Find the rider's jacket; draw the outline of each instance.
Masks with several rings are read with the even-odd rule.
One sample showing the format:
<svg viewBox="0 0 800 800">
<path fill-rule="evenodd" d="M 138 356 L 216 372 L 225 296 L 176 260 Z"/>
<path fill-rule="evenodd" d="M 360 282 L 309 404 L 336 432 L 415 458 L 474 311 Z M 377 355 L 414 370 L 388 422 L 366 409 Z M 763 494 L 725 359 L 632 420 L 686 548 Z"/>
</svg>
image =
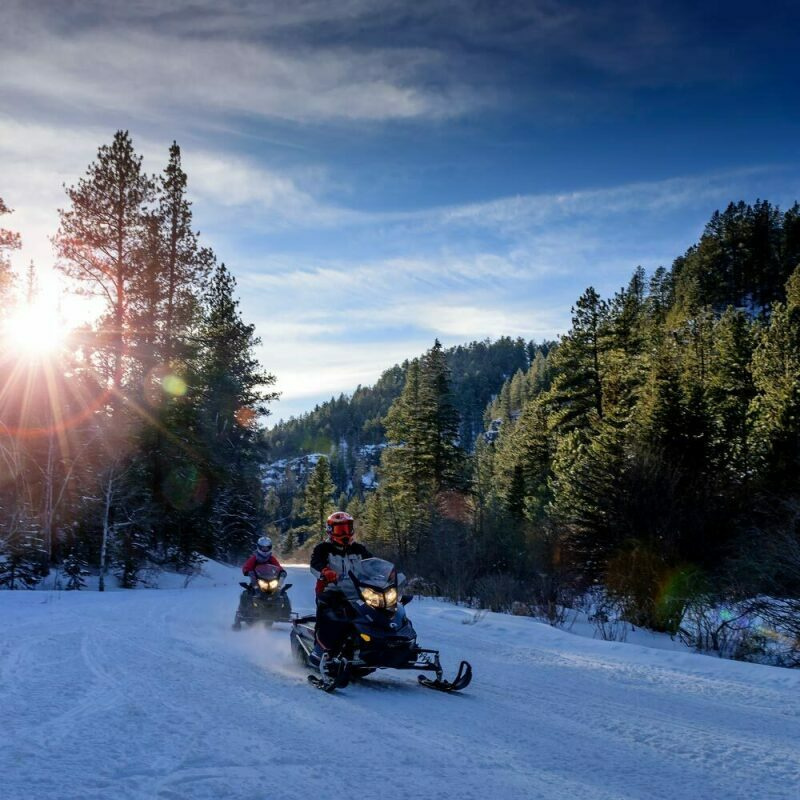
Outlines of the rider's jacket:
<svg viewBox="0 0 800 800">
<path fill-rule="evenodd" d="M 258 566 L 266 564 L 270 564 L 275 566 L 279 569 L 283 569 L 280 563 L 274 555 L 270 555 L 267 559 L 260 557 L 257 553 L 253 553 L 247 560 L 242 567 L 242 571 L 245 576 L 247 576 Z"/>
<path fill-rule="evenodd" d="M 346 575 L 348 571 L 356 567 L 362 559 L 371 558 L 372 554 L 365 546 L 357 542 L 353 542 L 346 546 L 339 545 L 332 541 L 325 541 L 316 545 L 311 555 L 310 568 L 312 573 L 317 579 L 315 591 L 318 596 L 324 589 L 327 583 L 321 576 L 321 571 L 328 566 L 339 575 Z"/>
</svg>

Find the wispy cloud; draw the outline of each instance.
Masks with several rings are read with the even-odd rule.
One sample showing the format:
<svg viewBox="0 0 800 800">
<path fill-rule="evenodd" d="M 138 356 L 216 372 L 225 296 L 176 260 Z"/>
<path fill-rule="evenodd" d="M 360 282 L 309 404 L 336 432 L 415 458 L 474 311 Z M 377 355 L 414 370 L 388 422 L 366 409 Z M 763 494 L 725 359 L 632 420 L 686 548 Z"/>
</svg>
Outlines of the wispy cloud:
<svg viewBox="0 0 800 800">
<path fill-rule="evenodd" d="M 87 119 L 115 111 L 150 121 L 191 117 L 196 125 L 203 125 L 207 116 L 224 117 L 233 114 L 299 122 L 324 121 L 368 121 L 450 117 L 473 107 L 478 99 L 467 86 L 458 82 L 436 85 L 424 79 L 425 73 L 442 72 L 441 55 L 429 48 L 370 47 L 287 38 L 293 17 L 260 13 L 257 5 L 249 6 L 249 15 L 235 14 L 235 5 L 174 4 L 170 11 L 159 5 L 147 5 L 132 14 L 132 4 L 77 2 L 67 7 L 59 3 L 19 3 L 11 1 L 0 19 L 0 43 L 3 49 L 0 91 L 12 98 L 58 106 L 63 115 Z M 305 25 L 321 19 L 318 8 L 309 7 Z M 203 25 L 213 14 L 216 23 Z"/>
<path fill-rule="evenodd" d="M 510 0 L 499 5 L 478 0 L 434 0 L 415 4 L 397 0 L 302 1 L 176 0 L 131 3 L 126 0 L 5 0 L 0 15 L 0 97 L 45 109 L 57 108 L 64 117 L 93 120 L 112 111 L 154 124 L 167 119 L 211 127 L 231 118 L 280 120 L 296 123 L 366 123 L 448 119 L 518 103 L 550 116 L 577 115 L 620 86 L 663 86 L 735 79 L 737 62 L 721 43 L 697 35 L 705 20 L 690 13 L 675 14 L 671 3 L 583 3 L 578 0 Z M 587 85 L 586 74 L 606 76 L 604 85 Z"/>
<path fill-rule="evenodd" d="M 290 176 L 264 167 L 253 161 L 231 154 L 205 151 L 195 152 L 188 151 L 184 158 L 184 166 L 190 176 L 193 196 L 200 202 L 212 205 L 217 209 L 230 209 L 236 214 L 238 225 L 254 224 L 262 232 L 278 228 L 306 229 L 345 225 L 363 221 L 367 216 L 361 213 L 322 202 Z"/>
<path fill-rule="evenodd" d="M 767 164 L 713 173 L 677 177 L 654 181 L 640 181 L 616 186 L 584 189 L 576 191 L 499 198 L 488 202 L 460 205 L 435 211 L 428 216 L 434 224 L 493 229 L 509 233 L 516 233 L 572 219 L 588 220 L 606 218 L 638 211 L 642 213 L 666 212 L 706 201 L 714 201 L 726 194 L 731 196 L 750 180 L 776 174 L 787 169 L 794 170 L 791 165 Z"/>
</svg>

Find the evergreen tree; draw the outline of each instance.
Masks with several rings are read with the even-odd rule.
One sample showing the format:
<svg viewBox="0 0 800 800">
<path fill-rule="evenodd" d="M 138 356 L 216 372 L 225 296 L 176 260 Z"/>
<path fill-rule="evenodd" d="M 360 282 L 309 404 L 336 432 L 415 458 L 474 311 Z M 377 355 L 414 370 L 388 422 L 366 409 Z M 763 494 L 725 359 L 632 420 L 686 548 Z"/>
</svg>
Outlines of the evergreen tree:
<svg viewBox="0 0 800 800">
<path fill-rule="evenodd" d="M 307 514 L 310 518 L 320 538 L 324 537 L 327 517 L 334 511 L 332 499 L 336 487 L 332 479 L 328 460 L 324 457 L 320 457 L 306 484 L 305 493 L 305 505 Z"/>
<path fill-rule="evenodd" d="M 437 490 L 459 487 L 462 483 L 463 453 L 459 445 L 459 433 L 460 419 L 450 391 L 450 373 L 441 343 L 437 339 L 433 346 L 423 358 L 421 368 L 423 402 L 427 405 L 426 411 L 429 417 L 427 422 L 429 429 L 426 438 L 432 451 L 433 480 Z"/>
<path fill-rule="evenodd" d="M 550 383 L 551 377 L 548 357 L 541 348 L 537 348 L 529 369 L 526 374 L 527 386 L 525 392 L 526 399 L 530 399 L 546 391 L 550 388 Z"/>
<path fill-rule="evenodd" d="M 63 561 L 62 568 L 67 578 L 66 591 L 80 590 L 86 587 L 86 583 L 85 578 L 89 575 L 86 562 L 72 551 Z"/>
<path fill-rule="evenodd" d="M 421 361 L 412 361 L 408 366 L 405 384 L 402 394 L 389 410 L 385 423 L 390 445 L 384 452 L 381 461 L 379 497 L 372 502 L 372 529 L 378 516 L 384 528 L 382 533 L 374 532 L 393 542 L 402 555 L 410 552 L 419 553 L 434 524 L 436 501 L 441 492 L 459 487 L 463 480 L 463 453 L 458 444 L 459 418 L 451 399 L 447 364 L 438 339 Z"/>
<path fill-rule="evenodd" d="M 45 557 L 40 534 L 36 520 L 30 509 L 19 503 L 15 510 L 0 504 L 0 588 L 15 589 L 32 589 L 39 583 L 44 573 L 42 569 Z"/>
<path fill-rule="evenodd" d="M 685 255 L 675 261 L 673 270 L 676 298 L 680 309 L 691 315 L 704 306 L 711 306 L 720 313 L 729 305 L 746 308 L 754 316 L 767 316 L 771 301 L 780 298 L 783 285 L 796 264 L 791 262 L 795 252 L 793 245 L 787 241 L 785 225 L 792 226 L 793 216 L 781 215 L 779 209 L 767 202 L 758 200 L 753 206 L 741 202 L 729 204 L 725 211 L 713 213 L 698 244 L 690 248 Z"/>
<path fill-rule="evenodd" d="M 267 413 L 267 404 L 277 396 L 264 390 L 274 383 L 274 377 L 262 370 L 252 351 L 259 342 L 252 326 L 242 320 L 234 294 L 236 281 L 223 264 L 215 268 L 205 300 L 205 316 L 200 331 L 201 351 L 196 374 L 190 377 L 197 396 L 199 443 L 204 455 L 202 462 L 208 471 L 203 477 L 206 488 L 207 506 L 211 508 L 212 531 L 217 547 L 228 553 L 247 550 L 263 522 L 263 489 L 260 478 L 260 466 L 263 455 L 263 445 L 259 433 L 259 418 Z"/>
<path fill-rule="evenodd" d="M 608 306 L 590 286 L 579 299 L 572 311 L 572 326 L 569 332 L 561 341 L 553 356 L 552 366 L 555 376 L 550 392 L 551 399 L 558 412 L 558 426 L 566 430 L 586 426 L 592 417 L 603 418 L 603 357 L 605 346 L 604 337 Z"/>
<path fill-rule="evenodd" d="M 196 235 L 192 228 L 192 212 L 187 196 L 187 176 L 182 167 L 180 147 L 174 141 L 169 150 L 169 161 L 159 181 L 158 216 L 163 233 L 165 260 L 163 273 L 164 317 L 164 358 L 167 363 L 185 355 L 186 341 L 185 334 L 196 318 L 201 299 L 200 294 L 207 280 L 211 264 L 208 251 L 199 251 Z"/>
<path fill-rule="evenodd" d="M 540 519 L 550 498 L 548 482 L 551 467 L 552 445 L 545 406 L 541 397 L 532 400 L 524 408 L 517 424 L 513 429 L 503 429 L 497 443 L 494 470 L 497 490 L 511 516 L 519 521 L 524 517 L 533 520 Z"/>
<path fill-rule="evenodd" d="M 21 240 L 19 234 L 10 230 L 0 227 L 0 320 L 7 306 L 3 300 L 4 296 L 9 292 L 12 282 L 12 277 L 9 256 L 12 251 L 21 248 Z M 11 209 L 8 208 L 0 196 L 0 217 L 11 213 Z"/>
<path fill-rule="evenodd" d="M 102 321 L 103 336 L 98 342 L 98 349 L 102 356 L 100 366 L 118 397 L 122 391 L 126 375 L 126 360 L 130 335 L 130 295 L 140 262 L 145 232 L 145 207 L 154 197 L 154 181 L 142 171 L 142 158 L 135 153 L 128 131 L 117 131 L 111 144 L 99 148 L 96 161 L 89 166 L 87 176 L 66 191 L 72 207 L 60 211 L 60 225 L 55 241 L 59 258 L 58 267 L 86 293 L 99 296 L 105 304 L 105 314 Z M 112 400 L 113 407 L 119 408 L 119 400 Z"/>
<path fill-rule="evenodd" d="M 430 515 L 429 507 L 436 492 L 434 473 L 435 457 L 432 441 L 435 429 L 433 417 L 435 409 L 431 408 L 423 382 L 419 360 L 414 360 L 408 366 L 405 384 L 402 394 L 389 410 L 385 423 L 390 445 L 382 454 L 379 496 L 371 504 L 373 512 L 370 516 L 370 528 L 380 535 L 374 526 L 378 516 L 391 530 L 391 538 L 397 545 L 399 553 L 403 555 L 419 546 L 419 539 L 426 534 L 426 521 Z"/>
<path fill-rule="evenodd" d="M 573 561 L 585 575 L 596 576 L 601 573 L 627 537 L 644 535 L 645 531 L 631 530 L 631 512 L 627 490 L 628 446 L 625 419 L 614 409 L 602 419 L 597 421 L 588 443 L 574 430 L 558 442 L 553 460 L 551 488 L 553 499 L 548 511 L 566 530 Z"/>
<path fill-rule="evenodd" d="M 751 369 L 751 362 L 755 345 L 752 323 L 744 312 L 729 306 L 714 327 L 713 353 L 709 364 L 707 378 L 709 411 L 714 422 L 714 437 L 713 448 L 718 474 L 727 474 L 730 480 L 740 484 L 747 481 L 751 471 L 750 445 L 752 424 L 750 409 L 755 393 Z"/>
<path fill-rule="evenodd" d="M 753 401 L 756 426 L 754 433 L 755 445 L 762 462 L 761 472 L 771 493 L 784 489 L 797 490 L 796 478 L 800 471 L 800 266 L 792 275 L 786 286 L 787 302 L 775 304 L 769 326 L 763 333 L 753 356 L 752 373 L 757 394 Z"/>
</svg>

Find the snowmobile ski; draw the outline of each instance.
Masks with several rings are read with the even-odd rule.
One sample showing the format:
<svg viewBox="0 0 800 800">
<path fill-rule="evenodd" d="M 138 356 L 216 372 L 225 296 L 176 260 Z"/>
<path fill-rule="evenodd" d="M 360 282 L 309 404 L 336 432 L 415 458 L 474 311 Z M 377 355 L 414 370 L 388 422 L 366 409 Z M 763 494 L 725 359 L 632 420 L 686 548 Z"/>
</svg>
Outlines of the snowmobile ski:
<svg viewBox="0 0 800 800">
<path fill-rule="evenodd" d="M 320 675 L 308 675 L 307 680 L 315 687 L 329 693 L 338 688 L 345 688 L 349 683 L 349 664 L 347 660 L 343 658 L 329 658 L 327 653 L 322 656 L 319 669 Z"/>
<path fill-rule="evenodd" d="M 462 661 L 457 674 L 453 681 L 448 681 L 443 679 L 440 671 L 434 680 L 423 675 L 418 676 L 419 683 L 424 687 L 447 693 L 461 691 L 469 685 L 472 679 L 472 669 L 470 664 L 466 661 Z"/>
</svg>

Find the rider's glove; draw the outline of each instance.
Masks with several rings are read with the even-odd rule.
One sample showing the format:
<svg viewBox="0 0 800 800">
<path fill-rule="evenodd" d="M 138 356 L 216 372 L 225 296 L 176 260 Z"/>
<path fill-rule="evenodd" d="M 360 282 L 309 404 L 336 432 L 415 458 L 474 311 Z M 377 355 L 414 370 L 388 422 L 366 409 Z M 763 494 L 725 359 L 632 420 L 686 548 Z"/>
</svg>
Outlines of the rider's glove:
<svg viewBox="0 0 800 800">
<path fill-rule="evenodd" d="M 321 575 L 327 583 L 336 583 L 338 579 L 338 575 L 334 570 L 329 567 L 325 567 L 325 568 L 321 570 Z"/>
<path fill-rule="evenodd" d="M 279 577 L 281 578 L 285 578 L 287 575 L 287 571 L 283 569 L 281 569 L 279 573 Z"/>
</svg>

